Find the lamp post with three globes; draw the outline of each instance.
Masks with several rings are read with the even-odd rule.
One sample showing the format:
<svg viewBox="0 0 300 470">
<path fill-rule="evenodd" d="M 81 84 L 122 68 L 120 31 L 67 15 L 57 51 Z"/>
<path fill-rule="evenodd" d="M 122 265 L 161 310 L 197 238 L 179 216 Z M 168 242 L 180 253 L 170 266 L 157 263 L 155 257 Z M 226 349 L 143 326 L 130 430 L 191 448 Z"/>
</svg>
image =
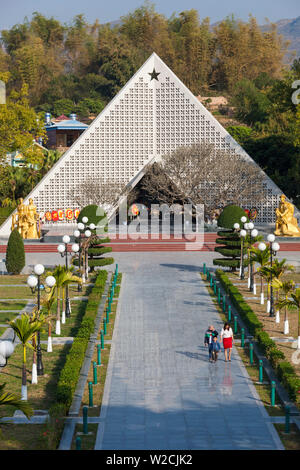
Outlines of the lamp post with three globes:
<svg viewBox="0 0 300 470">
<path fill-rule="evenodd" d="M 68 252 L 68 243 L 70 242 L 70 238 L 68 235 L 64 235 L 62 241 L 63 239 L 63 244 L 58 245 L 57 249 L 59 253 L 60 253 L 62 257 L 65 257 L 65 262 L 66 270 L 68 270 L 68 255 L 71 255 L 78 252 L 79 250 L 79 245 L 76 243 L 72 244 L 71 251 L 72 252 Z M 65 314 L 67 318 L 70 317 L 71 311 L 70 301 L 69 296 L 69 291 L 68 286 L 66 286 L 66 290 L 65 309 Z"/>
<path fill-rule="evenodd" d="M 40 292 L 41 288 L 46 290 L 44 285 L 41 285 L 41 277 L 44 273 L 45 269 L 42 264 L 38 264 L 34 266 L 34 271 L 35 275 L 30 275 L 27 279 L 27 283 L 33 293 L 37 292 L 37 304 L 38 314 L 40 311 Z M 40 342 L 40 333 L 38 330 L 37 337 L 37 375 L 40 376 L 44 375 L 44 370 L 42 360 L 42 354 Z M 46 277 L 45 281 L 46 287 L 51 288 L 55 286 L 56 281 L 54 277 L 50 275 Z"/>
</svg>

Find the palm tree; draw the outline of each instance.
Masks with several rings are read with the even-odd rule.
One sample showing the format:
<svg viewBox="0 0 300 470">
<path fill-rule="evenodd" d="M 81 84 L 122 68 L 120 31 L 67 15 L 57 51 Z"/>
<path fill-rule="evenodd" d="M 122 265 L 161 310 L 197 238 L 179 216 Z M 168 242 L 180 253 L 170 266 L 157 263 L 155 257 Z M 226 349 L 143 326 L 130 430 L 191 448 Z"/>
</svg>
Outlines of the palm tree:
<svg viewBox="0 0 300 470">
<path fill-rule="evenodd" d="M 287 307 L 289 309 L 298 309 L 298 332 L 297 345 L 297 349 L 300 349 L 300 287 L 293 292 L 291 292 L 291 299 L 286 298 L 279 301 L 278 304 L 279 308 Z"/>
<path fill-rule="evenodd" d="M 57 150 L 48 150 L 46 154 L 45 155 L 43 163 L 41 170 L 41 174 L 42 176 L 48 172 L 52 167 L 59 159 L 61 157 L 62 153 Z"/>
<path fill-rule="evenodd" d="M 17 409 L 23 412 L 28 419 L 33 415 L 33 410 L 31 406 L 27 401 L 20 399 L 20 397 L 14 394 L 7 392 L 3 391 L 6 385 L 6 383 L 4 383 L 0 385 L 0 406 L 6 406 L 8 405 L 13 406 Z M 0 429 L 0 437 L 2 437 L 2 434 Z"/>
<path fill-rule="evenodd" d="M 43 296 L 42 295 L 41 301 L 41 305 L 47 309 L 47 314 L 46 321 L 48 324 L 48 335 L 47 352 L 52 352 L 52 339 L 51 335 L 52 329 L 52 319 L 56 317 L 52 315 L 51 314 L 51 309 L 55 299 L 54 292 L 55 294 L 55 287 L 51 288 L 50 292 Z"/>
<path fill-rule="evenodd" d="M 57 265 L 59 266 L 56 266 L 53 272 L 51 273 L 56 280 L 55 288 L 56 290 L 57 310 L 56 311 L 56 326 L 55 333 L 58 335 L 62 334 L 61 333 L 60 320 L 60 314 L 61 300 L 60 295 L 61 297 L 61 292 L 63 280 L 64 279 L 65 267 L 61 265 Z"/>
<path fill-rule="evenodd" d="M 270 309 L 270 284 L 272 277 L 272 272 L 270 267 L 268 266 L 264 266 L 260 268 L 259 267 L 259 272 L 260 276 L 264 279 L 267 284 L 267 313 L 269 313 Z"/>
<path fill-rule="evenodd" d="M 70 284 L 75 282 L 79 284 L 82 284 L 82 278 L 77 276 L 73 274 L 73 268 L 69 268 L 65 273 L 65 276 L 62 287 L 63 287 L 63 305 L 65 305 L 64 301 L 65 297 L 65 293 L 66 293 L 68 288 Z"/>
<path fill-rule="evenodd" d="M 251 252 L 253 253 L 252 258 L 253 262 L 259 264 L 259 266 L 256 271 L 253 274 L 254 277 L 256 273 L 260 274 L 261 269 L 264 267 L 268 266 L 270 262 L 269 260 L 270 256 L 270 250 L 268 246 L 267 246 L 265 250 L 262 251 L 257 248 L 252 247 Z M 261 299 L 259 303 L 264 304 L 263 280 L 263 276 L 260 276 L 261 281 L 260 286 L 260 295 Z"/>
<path fill-rule="evenodd" d="M 282 259 L 280 262 L 276 257 L 272 264 L 272 272 L 274 277 L 278 279 L 281 279 L 282 276 L 288 272 L 292 272 L 295 271 L 295 267 L 292 265 L 286 263 L 286 259 Z"/>
<path fill-rule="evenodd" d="M 60 321 L 60 311 L 61 295 L 62 289 L 64 289 L 73 282 L 81 283 L 82 282 L 81 278 L 73 275 L 72 271 L 64 266 L 58 265 L 51 274 L 55 277 L 56 281 L 55 290 L 56 288 L 57 303 L 56 326 L 56 334 L 59 335 L 61 334 Z"/>
<path fill-rule="evenodd" d="M 277 279 L 280 281 L 283 275 L 287 273 L 287 272 L 291 272 L 295 270 L 294 266 L 286 263 L 286 259 L 283 259 L 280 261 L 276 258 L 272 264 L 272 279 Z M 278 303 L 279 299 L 279 287 L 275 287 L 276 291 L 276 303 Z M 276 323 L 280 323 L 280 317 L 279 310 L 277 310 L 276 315 Z M 274 286 L 273 281 L 272 284 Z"/>
<path fill-rule="evenodd" d="M 33 321 L 29 314 L 24 313 L 20 317 L 8 323 L 9 324 L 18 337 L 23 346 L 23 357 L 22 380 L 22 388 L 21 392 L 22 400 L 27 400 L 27 382 L 26 359 L 26 352 L 27 348 L 34 349 L 30 342 L 35 334 L 42 328 L 43 322 L 37 319 Z"/>
<path fill-rule="evenodd" d="M 32 375 L 32 379 L 31 383 L 33 384 L 37 384 L 38 382 L 37 369 L 37 356 L 36 352 L 37 344 L 37 332 L 33 335 L 32 339 L 33 353 Z M 36 308 L 32 310 L 30 320 L 32 324 L 36 321 L 40 321 L 42 326 L 43 326 L 45 322 L 45 318 L 43 314 L 39 314 L 41 313 Z"/>
<path fill-rule="evenodd" d="M 291 292 L 294 291 L 295 287 L 295 282 L 292 280 L 284 281 L 278 280 L 280 279 L 275 279 L 273 282 L 274 287 L 282 291 L 285 300 L 288 300 L 288 297 Z M 284 329 L 284 334 L 288 334 L 289 332 L 289 324 L 287 312 L 287 306 L 285 306 L 285 310 Z M 275 304 L 277 305 L 279 309 L 279 303 Z"/>
</svg>

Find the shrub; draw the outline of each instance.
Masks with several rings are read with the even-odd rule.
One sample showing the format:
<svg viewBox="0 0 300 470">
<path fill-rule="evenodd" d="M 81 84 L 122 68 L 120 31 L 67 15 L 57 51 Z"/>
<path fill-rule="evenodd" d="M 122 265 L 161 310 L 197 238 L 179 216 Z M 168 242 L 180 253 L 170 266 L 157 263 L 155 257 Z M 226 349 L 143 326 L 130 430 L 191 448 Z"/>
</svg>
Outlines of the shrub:
<svg viewBox="0 0 300 470">
<path fill-rule="evenodd" d="M 275 348 L 271 348 L 268 352 L 268 359 L 269 359 L 271 364 L 274 369 L 275 370 L 276 370 L 278 365 L 279 365 L 280 361 L 283 361 L 285 358 L 285 356 L 283 352 L 276 347 Z"/>
<path fill-rule="evenodd" d="M 8 242 L 6 250 L 6 258 L 5 262 L 7 271 L 9 273 L 16 274 L 20 274 L 25 265 L 25 256 L 24 243 L 22 238 L 20 234 L 16 228 L 11 233 Z"/>
<path fill-rule="evenodd" d="M 87 217 L 88 219 L 88 224 L 94 223 L 97 226 L 100 221 L 106 217 L 106 214 L 99 206 L 95 204 L 90 205 L 86 206 L 80 211 L 77 222 L 82 222 L 82 217 Z"/>
<path fill-rule="evenodd" d="M 244 216 L 248 219 L 247 215 L 244 210 L 240 207 L 236 205 L 227 205 L 223 210 L 218 219 L 218 227 L 220 227 L 232 230 L 235 223 L 237 223 L 241 224 L 241 217 Z"/>
<path fill-rule="evenodd" d="M 234 223 L 241 223 L 240 221 L 241 217 L 246 215 L 243 209 L 235 205 L 227 205 L 218 218 L 218 226 L 227 229 L 219 231 L 217 236 L 221 237 L 216 239 L 216 243 L 222 245 L 215 247 L 215 251 L 223 255 L 226 258 L 216 258 L 213 260 L 213 264 L 218 266 L 227 267 L 234 271 L 240 266 L 241 242 L 239 234 L 235 232 L 233 227 Z"/>
<path fill-rule="evenodd" d="M 296 373 L 294 368 L 290 363 L 286 361 L 282 361 L 282 362 L 278 364 L 277 368 L 277 372 L 278 378 L 281 382 L 285 375 L 295 375 L 295 373 Z"/>
<path fill-rule="evenodd" d="M 104 244 L 109 243 L 110 239 L 107 237 L 100 238 L 100 237 L 91 242 L 88 252 L 89 259 L 88 260 L 88 264 L 92 272 L 94 271 L 96 267 L 99 267 L 115 263 L 113 258 L 107 258 L 103 257 L 103 255 L 112 251 L 112 248 L 103 246 Z M 106 212 L 101 213 L 101 211 L 97 205 L 89 205 L 84 207 L 80 213 L 78 218 L 78 222 L 82 222 L 82 218 L 86 216 L 88 219 L 88 224 L 93 223 L 105 231 L 108 230 L 106 226 L 102 227 L 101 223 L 102 224 L 106 223 Z M 73 259 L 73 265 L 78 266 L 78 259 Z M 95 235 L 95 229 L 93 232 Z"/>
<path fill-rule="evenodd" d="M 269 336 L 265 331 L 262 330 L 257 332 L 256 337 L 257 340 L 259 345 L 261 348 L 264 354 L 268 357 L 269 353 L 269 350 L 276 348 L 276 344 Z"/>
<path fill-rule="evenodd" d="M 284 386 L 288 392 L 289 396 L 292 400 L 297 401 L 299 395 L 298 394 L 300 390 L 300 378 L 295 375 L 284 375 L 282 381 Z"/>
</svg>

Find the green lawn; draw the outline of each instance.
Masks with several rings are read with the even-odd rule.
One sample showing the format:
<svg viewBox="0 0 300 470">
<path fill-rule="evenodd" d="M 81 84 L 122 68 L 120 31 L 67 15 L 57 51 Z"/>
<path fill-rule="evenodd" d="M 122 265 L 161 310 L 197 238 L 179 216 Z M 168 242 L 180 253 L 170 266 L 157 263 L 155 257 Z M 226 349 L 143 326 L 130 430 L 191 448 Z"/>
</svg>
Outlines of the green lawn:
<svg viewBox="0 0 300 470">
<path fill-rule="evenodd" d="M 15 284 L 23 284 L 25 285 L 27 281 L 28 275 L 0 275 L 0 285 Z"/>
<path fill-rule="evenodd" d="M 31 289 L 28 287 L 24 285 L 20 285 L 20 288 L 19 286 L 15 287 L 10 287 L 0 286 L 0 299 L 31 299 L 36 299 L 37 295 L 38 294 L 32 294 Z"/>
<path fill-rule="evenodd" d="M 27 371 L 28 399 L 34 410 L 49 410 L 56 401 L 57 382 L 68 353 L 72 344 L 60 345 L 53 344 L 53 353 L 47 353 L 47 344 L 41 343 L 44 375 L 38 377 L 38 384 L 31 385 L 31 376 L 33 353 L 29 348 L 27 352 L 27 360 L 26 367 Z M 4 436 L 0 440 L 0 450 L 28 450 L 55 449 L 58 442 L 53 442 L 53 436 L 60 437 L 63 421 L 55 418 L 50 425 L 1 425 L 1 429 Z M 6 367 L 0 369 L 0 383 L 7 383 L 6 390 L 12 393 L 20 395 L 21 387 L 23 348 L 19 344 L 10 358 Z M 5 276 L 0 279 L 0 297 L 5 298 L 16 298 L 15 302 L 0 302 L 9 309 L 17 305 L 22 306 L 26 303 L 17 300 L 23 298 L 36 298 L 36 294 L 32 295 L 30 289 L 24 284 L 24 279 L 19 278 L 20 287 L 5 287 L 2 281 Z M 67 319 L 65 324 L 61 326 L 61 337 L 75 337 L 80 326 L 85 309 L 86 301 L 77 301 L 71 300 L 71 306 L 72 310 L 71 317 Z M 77 292 L 77 286 L 71 286 L 70 291 L 71 299 L 75 296 L 87 296 L 93 286 L 84 287 L 82 292 Z M 0 418 L 6 416 L 12 416 L 16 409 L 10 406 L 0 406 Z M 50 310 L 53 316 L 52 327 L 52 336 L 55 337 L 55 323 L 56 301 Z M 104 380 L 99 375 L 99 384 L 96 396 L 103 394 Z M 107 354 L 103 354 L 103 362 L 106 368 L 110 350 L 109 346 L 105 348 Z M 45 331 L 41 333 L 41 341 L 46 341 L 48 335 L 46 326 Z M 11 279 L 6 284 L 13 284 L 18 283 L 10 276 L 6 277 Z M 11 314 L 3 311 L 3 315 L 16 317 L 17 313 Z M 95 439 L 97 425 L 92 439 Z M 1 327 L 0 332 L 5 331 Z"/>
<path fill-rule="evenodd" d="M 76 336 L 76 334 L 80 326 L 83 315 L 85 310 L 86 302 L 81 302 L 71 301 L 71 316 L 68 318 L 66 318 L 66 323 L 61 325 L 61 335 L 59 336 L 55 335 L 56 309 L 56 301 L 52 307 L 51 312 L 53 317 L 52 324 L 52 337 L 72 337 Z M 41 340 L 46 340 L 48 335 L 45 327 L 45 331 L 41 335 Z"/>
<path fill-rule="evenodd" d="M 38 384 L 31 384 L 31 378 L 32 358 L 33 354 L 31 350 L 27 350 L 27 374 L 28 396 L 28 400 L 34 409 L 48 410 L 52 403 L 56 402 L 56 387 L 60 372 L 64 364 L 67 353 L 72 345 L 54 345 L 52 353 L 47 353 L 47 345 L 41 344 L 42 354 L 42 358 L 44 369 L 44 376 L 38 377 Z M 23 355 L 22 346 L 17 345 L 13 354 L 9 359 L 7 366 L 1 370 L 0 375 L 1 377 L 0 382 L 8 384 L 5 389 L 12 393 L 20 394 L 21 390 L 21 383 Z M 12 416 L 14 412 L 14 408 L 10 406 L 0 406 L 0 417 L 7 416 Z"/>
<path fill-rule="evenodd" d="M 16 312 L 0 312 L 0 322 L 1 324 L 5 324 L 15 319 L 18 315 L 18 313 Z M 9 325 L 6 326 L 9 327 Z"/>
<path fill-rule="evenodd" d="M 24 450 L 28 451 L 33 450 L 40 450 L 40 442 L 42 438 L 42 434 L 44 429 L 44 425 L 34 424 L 10 424 L 1 426 L 2 433 L 5 435 L 5 439 L 0 439 L 0 450 L 12 450 L 10 451 Z"/>
<path fill-rule="evenodd" d="M 25 308 L 26 304 L 26 302 L 22 302 L 8 301 L 3 301 L 1 302 L 0 303 L 0 310 L 21 310 Z"/>
</svg>

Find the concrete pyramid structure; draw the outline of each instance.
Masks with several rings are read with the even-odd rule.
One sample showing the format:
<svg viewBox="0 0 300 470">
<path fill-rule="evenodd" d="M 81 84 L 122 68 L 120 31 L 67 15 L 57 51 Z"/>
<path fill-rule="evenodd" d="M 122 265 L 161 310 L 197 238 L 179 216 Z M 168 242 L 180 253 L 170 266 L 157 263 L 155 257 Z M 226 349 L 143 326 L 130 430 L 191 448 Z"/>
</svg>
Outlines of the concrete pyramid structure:
<svg viewBox="0 0 300 470">
<path fill-rule="evenodd" d="M 31 197 L 39 212 L 59 210 L 75 209 L 70 193 L 72 189 L 85 180 L 91 178 L 99 179 L 99 181 L 114 180 L 133 187 L 143 175 L 143 170 L 146 164 L 172 151 L 178 147 L 202 141 L 213 143 L 218 149 L 226 149 L 234 155 L 239 154 L 252 160 L 241 147 L 157 55 L 153 53 L 143 65 L 59 160 L 24 200 L 26 204 Z M 258 206 L 258 223 L 275 223 L 274 209 L 278 206 L 280 190 L 265 174 L 265 202 Z M 10 235 L 11 217 L 0 228 L 0 236 Z M 244 207 L 252 208 L 251 201 L 245 201 Z"/>
</svg>

